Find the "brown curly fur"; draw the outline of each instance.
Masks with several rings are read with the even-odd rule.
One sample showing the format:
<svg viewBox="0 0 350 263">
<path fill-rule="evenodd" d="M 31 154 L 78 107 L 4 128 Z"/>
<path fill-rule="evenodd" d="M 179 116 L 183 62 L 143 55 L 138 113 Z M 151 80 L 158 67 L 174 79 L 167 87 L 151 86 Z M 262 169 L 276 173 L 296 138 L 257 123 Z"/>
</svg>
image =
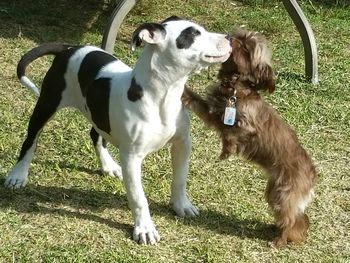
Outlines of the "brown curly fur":
<svg viewBox="0 0 350 263">
<path fill-rule="evenodd" d="M 269 174 L 265 195 L 267 201 L 274 214 L 276 226 L 279 230 L 279 234 L 270 244 L 276 247 L 284 246 L 289 240 L 299 244 L 304 241 L 309 222 L 304 210 L 313 197 L 313 187 L 315 183 L 316 175 L 315 169 L 311 159 L 299 143 L 296 134 L 271 106 L 259 95 L 260 90 L 273 92 L 275 87 L 275 79 L 270 60 L 270 54 L 264 37 L 258 33 L 239 30 L 232 36 L 232 54 L 228 60 L 223 63 L 218 74 L 219 83 L 212 86 L 205 99 L 201 97 L 186 87 L 183 97 L 183 103 L 197 115 L 207 124 L 215 128 L 218 132 L 222 139 L 222 151 L 220 158 L 226 160 L 232 153 L 236 153 L 260 165 Z M 223 114 L 229 98 L 236 93 L 237 100 L 235 105 L 237 112 L 235 126 L 228 126 L 223 123 Z"/>
</svg>

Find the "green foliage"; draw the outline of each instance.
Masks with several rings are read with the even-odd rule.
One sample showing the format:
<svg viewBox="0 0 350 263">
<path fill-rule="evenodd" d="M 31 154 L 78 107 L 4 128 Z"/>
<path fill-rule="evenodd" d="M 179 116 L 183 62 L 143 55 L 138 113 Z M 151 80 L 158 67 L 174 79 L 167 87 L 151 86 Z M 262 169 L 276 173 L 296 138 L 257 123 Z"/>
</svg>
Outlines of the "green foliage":
<svg viewBox="0 0 350 263">
<path fill-rule="evenodd" d="M 130 36 L 135 27 L 142 22 L 159 21 L 173 14 L 192 19 L 213 31 L 228 32 L 239 26 L 263 32 L 267 37 L 273 52 L 274 66 L 278 76 L 276 93 L 266 97 L 296 131 L 303 145 L 314 158 L 320 176 L 316 190 L 316 198 L 308 210 L 311 225 L 306 244 L 299 246 L 291 245 L 279 251 L 270 249 L 266 243 L 274 236 L 273 219 L 263 198 L 266 180 L 260 169 L 236 157 L 224 162 L 219 161 L 220 142 L 215 133 L 204 126 L 196 117 L 192 115 L 192 128 L 193 148 L 188 186 L 190 198 L 201 209 L 201 216 L 193 219 L 180 219 L 175 216 L 168 203 L 171 178 L 171 167 L 168 147 L 151 155 L 144 161 L 144 187 L 149 199 L 151 212 L 162 238 L 158 245 L 151 247 L 137 245 L 131 239 L 132 221 L 122 182 L 100 174 L 94 152 L 88 137 L 89 125 L 75 110 L 62 110 L 46 126 L 39 141 L 37 153 L 30 170 L 30 182 L 26 188 L 14 191 L 6 189 L 2 186 L 5 177 L 17 157 L 36 98 L 18 83 L 15 73 L 16 65 L 22 54 L 39 43 L 51 41 L 100 45 L 104 28 L 116 1 L 84 0 L 2 0 L 0 4 L 0 171 L 0 262 L 255 262 L 346 262 L 350 258 L 349 235 L 350 209 L 349 205 L 350 195 L 349 163 L 350 153 L 350 59 L 350 11 L 346 0 L 299 1 L 315 32 L 319 53 L 320 84 L 315 87 L 305 80 L 303 50 L 300 38 L 280 1 L 249 0 L 239 1 L 217 0 L 169 1 L 143 0 L 127 17 L 120 30 L 115 48 L 115 55 L 132 66 L 140 51 L 133 53 L 129 50 Z M 207 85 L 215 79 L 217 66 L 190 78 L 189 85 L 202 94 Z M 28 68 L 28 75 L 39 84 L 50 63 L 50 59 L 42 58 Z M 110 147 L 117 160 L 118 151 Z"/>
</svg>

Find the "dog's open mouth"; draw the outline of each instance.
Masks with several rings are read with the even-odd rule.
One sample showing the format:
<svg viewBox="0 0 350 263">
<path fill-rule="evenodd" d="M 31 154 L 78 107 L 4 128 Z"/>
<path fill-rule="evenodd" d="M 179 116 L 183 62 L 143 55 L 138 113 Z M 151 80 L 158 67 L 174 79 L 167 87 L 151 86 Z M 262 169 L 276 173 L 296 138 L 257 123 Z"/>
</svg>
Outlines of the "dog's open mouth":
<svg viewBox="0 0 350 263">
<path fill-rule="evenodd" d="M 230 52 L 227 53 L 218 55 L 204 55 L 204 58 L 203 58 L 206 62 L 213 63 L 221 63 L 227 60 L 230 55 Z"/>
</svg>

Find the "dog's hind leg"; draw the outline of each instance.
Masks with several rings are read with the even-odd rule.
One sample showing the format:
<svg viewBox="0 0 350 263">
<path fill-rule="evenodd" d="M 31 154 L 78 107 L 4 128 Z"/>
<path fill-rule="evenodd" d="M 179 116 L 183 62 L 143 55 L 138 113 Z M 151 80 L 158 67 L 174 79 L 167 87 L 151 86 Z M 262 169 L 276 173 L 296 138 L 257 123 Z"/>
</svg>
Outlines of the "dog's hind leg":
<svg viewBox="0 0 350 263">
<path fill-rule="evenodd" d="M 296 215 L 296 219 L 295 224 L 294 224 L 292 229 L 289 231 L 288 236 L 288 240 L 297 244 L 303 243 L 305 240 L 306 236 L 306 232 L 309 226 L 309 219 L 307 215 L 305 214 L 298 214 L 300 215 Z"/>
<path fill-rule="evenodd" d="M 116 163 L 110 155 L 107 148 L 106 147 L 106 140 L 102 138 L 94 128 L 92 128 L 90 132 L 90 136 L 92 140 L 95 150 L 101 166 L 102 171 L 107 174 L 114 177 L 117 177 L 122 180 L 122 170 L 120 166 Z"/>
<path fill-rule="evenodd" d="M 44 91 L 40 96 L 30 119 L 28 127 L 27 136 L 23 144 L 16 164 L 6 178 L 5 182 L 5 186 L 9 188 L 19 188 L 25 186 L 27 182 L 28 178 L 28 171 L 35 152 L 38 138 L 42 129 L 47 122 L 53 115 L 56 111 L 59 104 L 60 98 L 56 98 L 51 96 L 45 96 L 47 95 Z"/>
<path fill-rule="evenodd" d="M 68 105 L 63 94 L 66 87 L 66 82 L 64 76 L 66 70 L 67 60 L 71 54 L 68 53 L 64 56 L 59 57 L 61 58 L 56 57 L 51 67 L 43 80 L 41 92 L 28 125 L 27 136 L 23 144 L 16 164 L 6 178 L 5 182 L 5 186 L 11 188 L 18 188 L 26 185 L 28 178 L 28 171 L 35 152 L 38 138 L 44 126 L 55 113 L 59 109 Z"/>
<path fill-rule="evenodd" d="M 305 239 L 305 235 L 309 225 L 309 221 L 307 216 L 302 209 L 302 211 L 298 208 L 297 204 L 298 204 L 297 200 L 299 199 L 293 189 L 288 189 L 283 190 L 283 187 L 277 187 L 276 182 L 270 179 L 266 189 L 266 194 L 267 200 L 274 213 L 276 225 L 280 233 L 275 237 L 273 241 L 268 244 L 273 247 L 281 247 L 286 245 L 288 241 L 298 244 L 302 243 Z"/>
<path fill-rule="evenodd" d="M 269 246 L 278 248 L 287 245 L 288 234 L 294 224 L 294 220 L 293 213 L 291 213 L 289 205 L 286 201 L 283 193 L 280 188 L 281 188 L 277 182 L 274 175 L 269 178 L 266 188 L 265 193 L 266 202 L 267 201 L 274 214 L 275 219 L 275 223 L 278 230 L 278 234 L 272 241 L 268 242 Z"/>
<path fill-rule="evenodd" d="M 300 214 L 294 213 L 290 211 L 287 212 L 283 209 L 276 214 L 276 224 L 279 229 L 280 233 L 270 244 L 272 246 L 277 248 L 286 245 L 288 241 L 290 241 L 296 244 L 300 244 L 304 242 L 305 238 L 306 232 L 309 226 L 309 222 L 308 218 L 306 214 Z"/>
</svg>

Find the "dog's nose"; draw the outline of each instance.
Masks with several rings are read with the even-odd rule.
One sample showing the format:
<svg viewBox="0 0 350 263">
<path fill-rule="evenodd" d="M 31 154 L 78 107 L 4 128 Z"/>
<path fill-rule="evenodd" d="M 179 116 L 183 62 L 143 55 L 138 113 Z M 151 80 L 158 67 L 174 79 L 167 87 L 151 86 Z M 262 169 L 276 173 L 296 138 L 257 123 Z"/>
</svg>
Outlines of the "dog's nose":
<svg viewBox="0 0 350 263">
<path fill-rule="evenodd" d="M 230 41 L 231 41 L 232 37 L 233 36 L 227 35 L 226 34 L 225 38 Z"/>
</svg>

